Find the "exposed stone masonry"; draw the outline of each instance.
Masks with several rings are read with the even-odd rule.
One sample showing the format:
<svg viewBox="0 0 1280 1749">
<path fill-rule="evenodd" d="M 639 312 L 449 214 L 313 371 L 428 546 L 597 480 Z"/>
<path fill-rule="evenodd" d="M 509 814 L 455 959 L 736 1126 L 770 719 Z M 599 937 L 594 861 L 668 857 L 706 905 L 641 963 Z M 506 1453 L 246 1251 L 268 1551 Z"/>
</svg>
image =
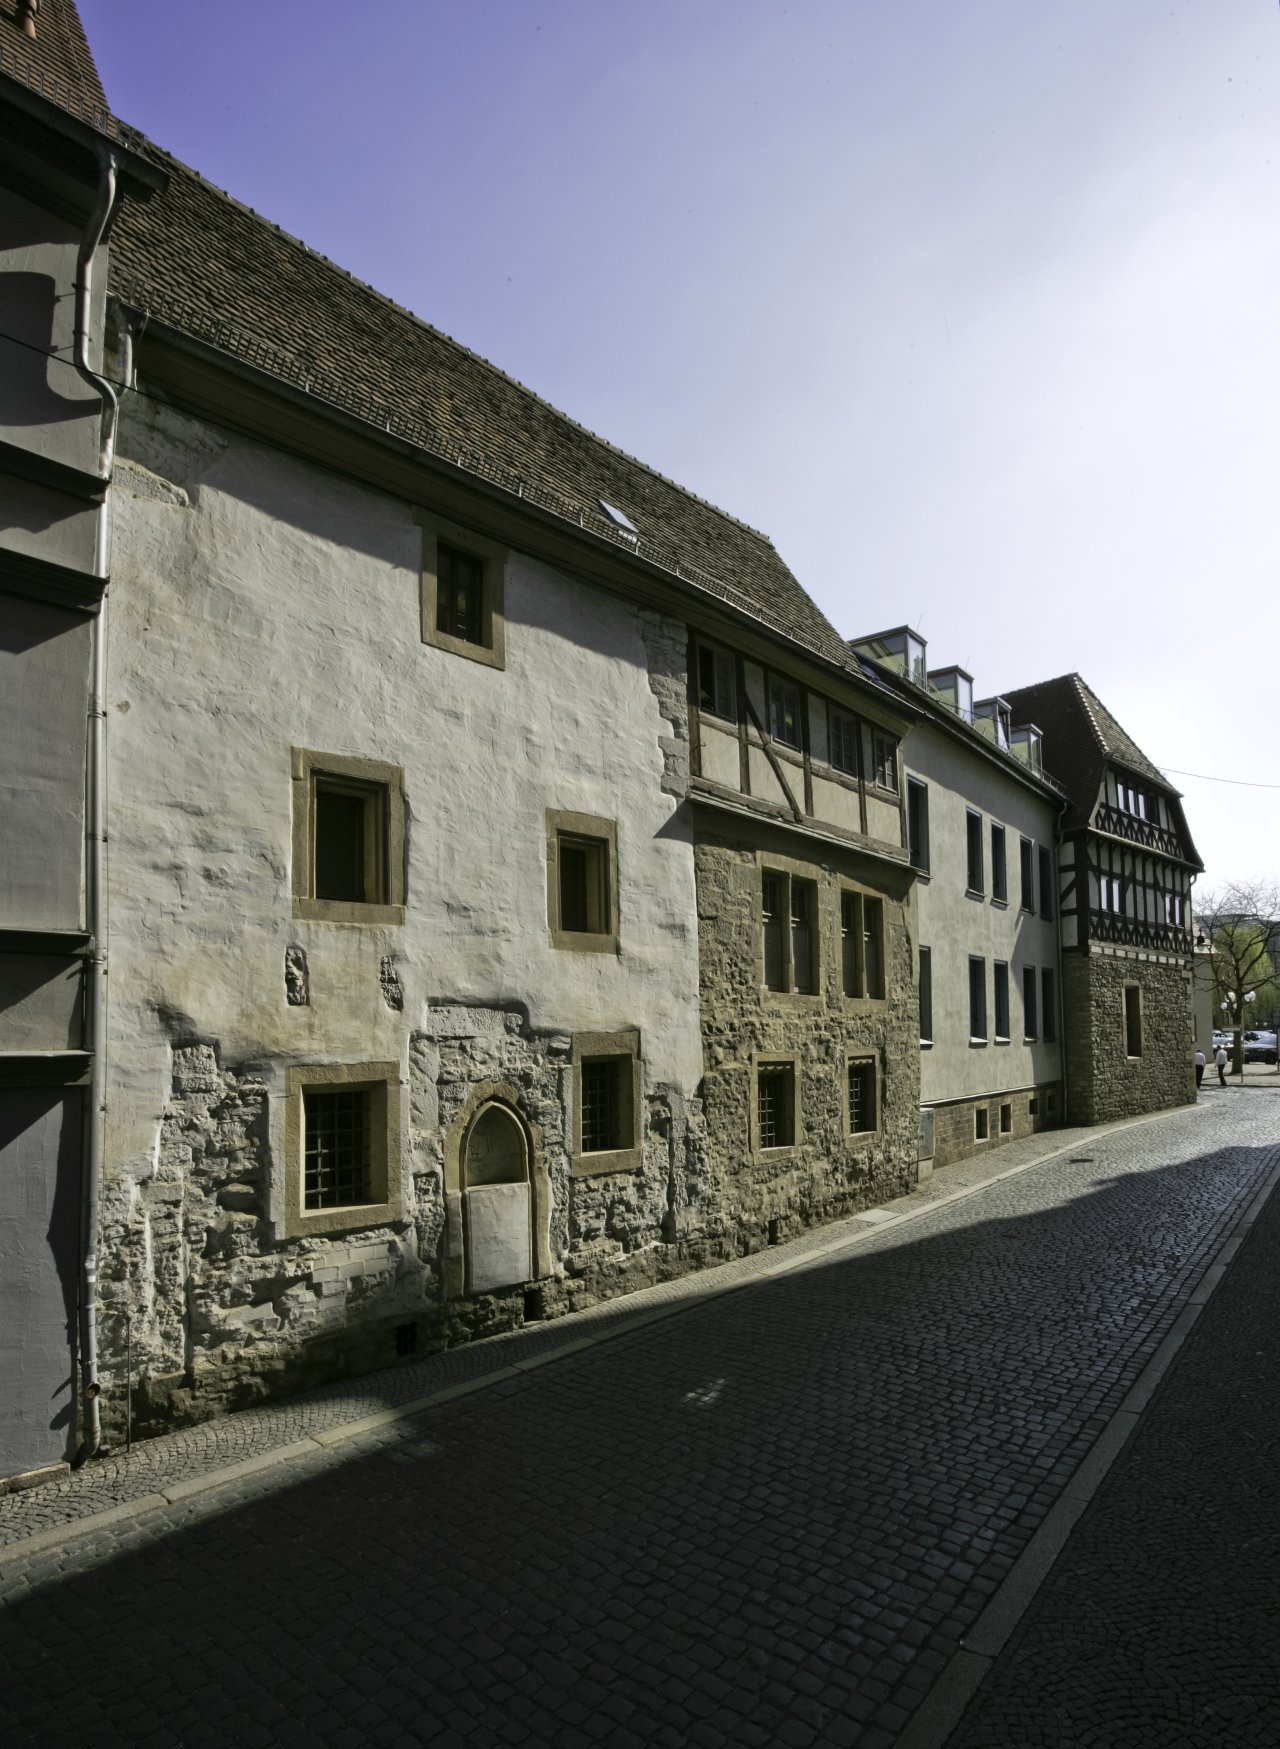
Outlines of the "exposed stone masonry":
<svg viewBox="0 0 1280 1749">
<path fill-rule="evenodd" d="M 1063 955 L 1063 998 L 1067 1059 L 1071 1066 L 1067 1087 L 1068 1122 L 1095 1123 L 1193 1102 L 1195 1097 L 1190 1024 L 1190 967 L 1154 956 L 1093 950 L 1086 954 L 1070 952 Z M 1142 1056 L 1129 1059 L 1126 1051 L 1124 986 L 1136 985 L 1142 992 Z"/>
</svg>

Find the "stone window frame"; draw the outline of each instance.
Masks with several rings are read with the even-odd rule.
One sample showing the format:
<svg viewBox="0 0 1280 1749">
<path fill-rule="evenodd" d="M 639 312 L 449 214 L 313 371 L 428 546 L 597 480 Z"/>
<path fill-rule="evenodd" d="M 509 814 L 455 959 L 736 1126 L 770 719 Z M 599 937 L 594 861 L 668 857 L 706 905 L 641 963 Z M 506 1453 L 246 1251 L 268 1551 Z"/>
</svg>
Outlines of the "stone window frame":
<svg viewBox="0 0 1280 1749">
<path fill-rule="evenodd" d="M 313 921 L 371 925 L 402 924 L 405 919 L 405 803 L 403 767 L 382 761 L 295 747 L 291 749 L 292 831 L 292 916 Z M 382 802 L 383 901 L 358 902 L 315 897 L 315 802 L 316 778 L 334 778 L 372 791 Z"/>
<path fill-rule="evenodd" d="M 405 1221 L 402 1094 L 400 1064 L 393 1062 L 360 1062 L 356 1063 L 289 1065 L 285 1069 L 284 1108 L 284 1205 L 282 1225 L 285 1239 L 295 1239 L 315 1235 L 328 1236 Z M 368 1090 L 375 1095 L 371 1124 L 374 1190 L 382 1193 L 376 1202 L 310 1210 L 304 1208 L 305 1148 L 304 1102 L 307 1091 L 339 1090 Z"/>
<path fill-rule="evenodd" d="M 548 927 L 552 949 L 593 953 L 617 953 L 619 948 L 619 898 L 617 820 L 568 810 L 547 809 L 545 814 Z M 609 927 L 602 931 L 576 931 L 564 929 L 561 920 L 560 868 L 560 841 L 562 837 L 586 839 L 603 843 L 607 860 L 605 884 L 609 913 Z"/>
<path fill-rule="evenodd" d="M 985 1143 L 991 1140 L 990 1112 L 987 1106 L 979 1104 L 974 1106 L 974 1143 Z"/>
<path fill-rule="evenodd" d="M 774 1160 L 795 1152 L 803 1140 L 803 1114 L 801 1060 L 798 1052 L 783 1050 L 774 1051 L 762 1049 L 750 1053 L 749 1150 L 751 1157 L 757 1160 Z M 792 1100 L 792 1139 L 789 1143 L 767 1148 L 761 1146 L 759 1118 L 759 1076 L 762 1069 L 768 1070 L 787 1067 L 791 1074 Z"/>
<path fill-rule="evenodd" d="M 416 514 L 422 537 L 420 581 L 420 634 L 422 643 L 492 668 L 505 669 L 505 577 L 508 549 L 442 517 L 420 510 Z M 481 562 L 482 567 L 481 642 L 475 643 L 438 629 L 438 550 L 441 543 Z"/>
<path fill-rule="evenodd" d="M 765 999 L 793 1004 L 818 1004 L 823 1000 L 824 946 L 829 930 L 829 896 L 823 870 L 815 865 L 787 856 L 757 850 L 754 907 L 755 931 L 755 974 L 757 987 Z M 763 880 L 768 874 L 780 877 L 783 884 L 782 909 L 785 948 L 784 987 L 778 988 L 765 983 Z M 813 986 L 810 990 L 796 990 L 791 935 L 791 887 L 794 880 L 812 888 L 814 900 L 811 943 Z"/>
<path fill-rule="evenodd" d="M 641 1034 L 636 1028 L 607 1032 L 582 1032 L 571 1035 L 571 1054 L 573 1096 L 571 1174 L 575 1179 L 637 1170 L 643 1165 L 643 1098 Z M 585 1154 L 582 1148 L 582 1068 L 585 1061 L 605 1058 L 630 1061 L 629 1087 L 632 1143 L 624 1148 Z"/>
<path fill-rule="evenodd" d="M 884 893 L 841 877 L 838 890 L 838 920 L 840 935 L 839 987 L 845 1004 L 880 1004 L 888 1000 L 887 940 L 888 936 L 887 902 Z M 865 941 L 868 901 L 879 907 L 878 953 L 879 989 L 874 991 L 867 988 Z M 846 984 L 844 956 L 845 932 L 845 898 L 856 900 L 858 924 L 855 951 L 855 979 L 858 989 L 850 993 Z"/>
<path fill-rule="evenodd" d="M 875 1053 L 864 1049 L 848 1049 L 844 1054 L 841 1088 L 843 1130 L 846 1141 L 855 1144 L 865 1139 L 873 1139 L 881 1135 L 883 1114 L 883 1079 L 879 1059 Z M 870 1066 L 872 1078 L 875 1122 L 869 1127 L 855 1130 L 852 1126 L 851 1102 L 849 1095 L 850 1070 L 855 1066 Z"/>
<path fill-rule="evenodd" d="M 1126 1061 L 1141 1062 L 1144 1052 L 1145 1036 L 1145 1017 L 1142 985 L 1133 981 L 1126 981 L 1122 987 L 1121 1018 Z M 1136 1024 L 1138 1049 L 1135 1053 L 1130 1047 L 1133 1041 L 1130 1011 L 1130 991 L 1136 996 Z"/>
</svg>

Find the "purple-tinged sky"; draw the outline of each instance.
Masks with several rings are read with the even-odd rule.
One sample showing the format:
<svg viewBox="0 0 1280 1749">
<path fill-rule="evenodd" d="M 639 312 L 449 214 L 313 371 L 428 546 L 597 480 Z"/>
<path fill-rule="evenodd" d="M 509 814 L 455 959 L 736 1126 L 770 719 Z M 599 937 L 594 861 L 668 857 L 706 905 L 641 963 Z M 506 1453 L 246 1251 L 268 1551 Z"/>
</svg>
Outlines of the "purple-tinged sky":
<svg viewBox="0 0 1280 1749">
<path fill-rule="evenodd" d="M 1077 669 L 1184 794 L 1209 883 L 1280 872 L 1280 607 L 1280 6 L 1263 0 L 644 0 L 223 0 L 79 0 L 112 108 L 211 180 L 492 361 L 601 435 L 767 533 L 835 624 L 849 636 L 911 620 L 929 641 L 930 666 L 967 665 L 979 696 Z"/>
</svg>

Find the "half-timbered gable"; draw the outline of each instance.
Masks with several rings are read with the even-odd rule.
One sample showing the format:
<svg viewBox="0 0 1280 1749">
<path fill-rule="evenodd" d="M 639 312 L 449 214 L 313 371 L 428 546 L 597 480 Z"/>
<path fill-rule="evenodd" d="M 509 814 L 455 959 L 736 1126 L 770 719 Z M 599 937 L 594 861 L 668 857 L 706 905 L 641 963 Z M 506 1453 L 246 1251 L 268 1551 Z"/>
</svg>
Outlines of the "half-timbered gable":
<svg viewBox="0 0 1280 1749">
<path fill-rule="evenodd" d="M 1045 760 L 1069 792 L 1059 851 L 1059 902 L 1068 1065 L 1068 1093 L 1070 1114 L 1088 1122 L 1181 1103 L 1190 1097 L 1190 889 L 1201 863 L 1188 830 L 1179 795 L 1077 673 L 1009 693 L 1016 714 L 1033 719 L 1042 729 Z"/>
</svg>

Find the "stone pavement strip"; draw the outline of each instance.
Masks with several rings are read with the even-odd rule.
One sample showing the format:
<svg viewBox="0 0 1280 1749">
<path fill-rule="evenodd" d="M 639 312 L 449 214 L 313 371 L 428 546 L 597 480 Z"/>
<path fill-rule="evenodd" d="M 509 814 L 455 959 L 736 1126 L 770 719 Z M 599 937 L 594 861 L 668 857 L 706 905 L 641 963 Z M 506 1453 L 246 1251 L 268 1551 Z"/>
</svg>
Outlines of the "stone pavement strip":
<svg viewBox="0 0 1280 1749">
<path fill-rule="evenodd" d="M 1213 1092 L 1198 1108 L 1118 1129 L 1045 1135 L 943 1173 L 900 1204 L 723 1268 L 547 1326 L 159 1440 L 81 1471 L 64 1484 L 0 1501 L 0 1735 L 6 1745 L 363 1742 L 502 1744 L 851 1744 L 890 1749 L 983 1620 L 1026 1593 L 1027 1559 L 1117 1415 L 1198 1294 L 1230 1234 L 1277 1166 L 1280 1104 L 1264 1093 Z"/>
</svg>

